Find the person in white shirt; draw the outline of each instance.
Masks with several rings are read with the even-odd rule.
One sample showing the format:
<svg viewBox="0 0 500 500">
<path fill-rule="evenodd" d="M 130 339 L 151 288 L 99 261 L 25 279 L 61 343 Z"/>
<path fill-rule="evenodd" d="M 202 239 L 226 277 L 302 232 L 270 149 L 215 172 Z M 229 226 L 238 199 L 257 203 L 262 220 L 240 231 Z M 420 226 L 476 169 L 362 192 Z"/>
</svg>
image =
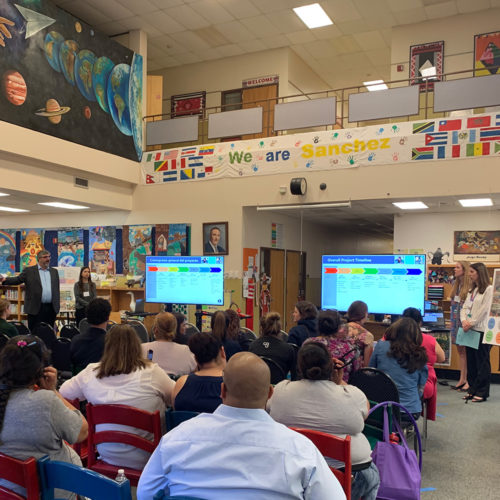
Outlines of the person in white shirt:
<svg viewBox="0 0 500 500">
<path fill-rule="evenodd" d="M 224 380 L 221 386 L 222 403 L 213 414 L 203 414 L 184 422 L 164 436 L 143 471 L 137 489 L 137 500 L 149 500 L 161 489 L 171 496 L 192 496 L 212 500 L 264 500 L 287 499 L 345 500 L 346 496 L 340 484 L 313 443 L 303 436 L 274 421 L 265 411 L 266 402 L 273 392 L 270 382 L 270 372 L 265 362 L 253 353 L 241 352 L 231 357 L 224 371 Z"/>
<path fill-rule="evenodd" d="M 67 399 L 86 400 L 93 404 L 119 404 L 131 406 L 151 412 L 159 410 L 164 419 L 165 406 L 171 404 L 171 393 L 175 384 L 158 365 L 142 358 L 139 338 L 130 325 L 114 325 L 106 334 L 103 355 L 99 363 L 91 363 L 77 375 L 64 383 L 59 392 Z M 101 459 L 109 464 L 137 469 L 142 469 L 151 455 L 145 451 L 120 443 L 105 443 L 97 446 Z M 97 426 L 99 430 L 114 429 L 123 429 L 145 437 L 152 437 L 146 432 L 126 426 L 110 424 Z"/>
</svg>

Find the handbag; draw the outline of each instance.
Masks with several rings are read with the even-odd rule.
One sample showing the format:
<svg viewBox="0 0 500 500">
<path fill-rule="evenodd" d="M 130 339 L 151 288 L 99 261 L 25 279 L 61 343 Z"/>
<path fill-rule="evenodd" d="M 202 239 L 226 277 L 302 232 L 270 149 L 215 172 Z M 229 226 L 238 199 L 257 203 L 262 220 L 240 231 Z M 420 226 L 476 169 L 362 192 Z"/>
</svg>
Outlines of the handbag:
<svg viewBox="0 0 500 500">
<path fill-rule="evenodd" d="M 378 441 L 372 453 L 372 458 L 379 471 L 380 479 L 380 484 L 376 500 L 420 500 L 422 456 L 420 436 L 417 425 L 411 413 L 398 403 L 394 402 L 383 402 L 371 408 L 370 413 L 382 406 L 384 411 L 383 434 L 383 441 Z M 414 427 L 418 439 L 419 455 L 418 460 L 414 450 L 409 448 L 397 419 L 393 419 L 393 424 L 400 437 L 401 445 L 391 443 L 389 439 L 389 428 L 387 410 L 388 405 L 397 406 L 408 415 Z"/>
<path fill-rule="evenodd" d="M 473 348 L 474 349 L 478 349 L 480 341 L 481 332 L 471 329 L 466 332 L 462 327 L 459 327 L 457 331 L 456 342 L 457 345 L 460 345 Z"/>
</svg>

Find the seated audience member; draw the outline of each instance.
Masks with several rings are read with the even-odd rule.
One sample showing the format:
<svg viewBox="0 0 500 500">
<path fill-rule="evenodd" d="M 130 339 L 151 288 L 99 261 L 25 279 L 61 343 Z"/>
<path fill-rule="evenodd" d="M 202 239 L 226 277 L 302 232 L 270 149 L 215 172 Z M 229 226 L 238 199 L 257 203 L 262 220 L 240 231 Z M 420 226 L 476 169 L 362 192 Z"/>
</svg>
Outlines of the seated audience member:
<svg viewBox="0 0 500 500">
<path fill-rule="evenodd" d="M 90 363 L 94 363 L 99 362 L 103 353 L 107 324 L 111 311 L 111 304 L 106 299 L 100 298 L 91 300 L 87 307 L 87 319 L 90 326 L 87 332 L 76 335 L 72 338 L 70 350 L 71 355 L 71 359 L 76 371 L 82 370 Z"/>
<path fill-rule="evenodd" d="M 152 329 L 154 335 L 155 341 L 141 344 L 142 354 L 144 358 L 148 358 L 149 351 L 152 351 L 152 361 L 158 364 L 167 374 L 171 374 L 176 376 L 191 373 L 196 369 L 196 362 L 194 357 L 187 345 L 181 345 L 174 342 L 173 340 L 176 334 L 177 325 L 177 321 L 173 314 L 166 312 L 158 314 L 155 318 Z"/>
<path fill-rule="evenodd" d="M 294 347 L 286 342 L 280 339 L 281 323 L 281 319 L 279 313 L 271 312 L 260 318 L 260 337 L 250 344 L 249 351 L 261 357 L 269 358 L 280 366 L 284 374 L 279 374 L 278 371 L 272 371 L 271 383 L 276 384 L 285 378 L 289 372 L 292 380 L 296 380 L 296 351 Z"/>
<path fill-rule="evenodd" d="M 364 367 L 368 366 L 369 360 L 373 351 L 373 347 L 374 335 L 363 326 L 368 318 L 368 308 L 366 303 L 362 301 L 354 301 L 349 307 L 346 315 L 347 323 L 341 327 L 349 337 L 355 340 L 362 354 L 362 364 Z"/>
<path fill-rule="evenodd" d="M 226 365 L 226 359 L 224 349 L 220 341 L 216 336 L 205 333 L 195 333 L 189 340 L 189 348 L 194 355 L 199 369 L 191 374 L 180 377 L 177 381 L 172 394 L 174 410 L 182 410 L 211 413 L 221 404 L 220 391 L 223 371 Z"/>
<path fill-rule="evenodd" d="M 216 336 L 223 345 L 227 360 L 229 360 L 232 355 L 242 350 L 238 340 L 237 334 L 233 329 L 229 330 L 229 317 L 222 311 L 216 311 L 211 318 L 211 329 L 212 335 Z"/>
<path fill-rule="evenodd" d="M 412 318 L 401 318 L 387 329 L 384 340 L 377 342 L 369 363 L 370 367 L 378 368 L 389 375 L 398 387 L 400 403 L 417 419 L 420 415 L 422 408 L 420 398 L 428 376 L 427 357 L 425 349 L 422 345 L 422 335 L 418 325 Z"/>
<path fill-rule="evenodd" d="M 300 301 L 296 304 L 292 315 L 293 321 L 297 323 L 297 325 L 291 328 L 289 332 L 287 341 L 300 347 L 307 338 L 317 336 L 317 320 L 318 312 L 316 306 L 310 302 L 306 301 Z"/>
<path fill-rule="evenodd" d="M 0 299 L 0 334 L 4 334 L 11 338 L 18 335 L 17 328 L 12 324 L 7 321 L 7 320 L 10 315 L 10 302 L 6 299 Z"/>
<path fill-rule="evenodd" d="M 275 386 L 273 395 L 266 406 L 273 419 L 285 425 L 316 430 L 343 438 L 347 435 L 351 435 L 351 457 L 353 478 L 351 495 L 353 499 L 375 500 L 380 480 L 378 471 L 371 459 L 371 446 L 363 433 L 364 423 L 369 411 L 369 404 L 365 395 L 356 387 L 342 383 L 342 368 L 335 368 L 327 348 L 322 343 L 308 342 L 301 347 L 298 354 L 298 370 L 302 376 L 302 380 L 291 382 L 286 379 Z M 330 459 L 326 460 L 334 467 L 344 467 L 343 463 Z"/>
<path fill-rule="evenodd" d="M 253 335 L 245 331 L 242 331 L 240 327 L 240 317 L 238 313 L 233 309 L 226 309 L 225 312 L 228 322 L 227 333 L 230 338 L 237 339 L 238 342 L 242 351 L 248 351 L 250 344 L 256 339 Z"/>
<path fill-rule="evenodd" d="M 81 461 L 77 454 L 67 443 L 76 443 L 84 441 L 87 437 L 88 429 L 87 423 L 79 411 L 64 399 L 56 390 L 57 372 L 53 367 L 48 366 L 49 354 L 42 340 L 33 335 L 12 337 L 0 353 L 0 452 L 23 461 L 31 457 L 38 459 L 46 455 L 51 459 L 70 463 L 81 466 Z M 25 496 L 25 489 L 0 479 L 0 483 L 16 491 Z M 58 491 L 57 498 L 73 498 L 69 492 L 62 493 Z"/>
<path fill-rule="evenodd" d="M 186 329 L 187 323 L 186 316 L 179 312 L 172 312 L 177 322 L 176 333 L 174 340 L 174 342 L 180 344 L 187 345 L 188 341 L 188 338 L 186 334 Z"/>
<path fill-rule="evenodd" d="M 320 342 L 326 346 L 332 358 L 340 360 L 344 363 L 345 367 L 343 371 L 343 381 L 348 382 L 350 375 L 355 371 L 362 367 L 362 359 L 360 359 L 360 350 L 358 344 L 354 338 L 348 336 L 346 331 L 340 330 L 341 324 L 341 317 L 337 310 L 325 310 L 319 312 L 318 321 L 318 326 L 319 336 L 307 339 L 306 342 Z"/>
<path fill-rule="evenodd" d="M 164 415 L 166 405 L 171 404 L 171 394 L 174 383 L 158 365 L 142 358 L 140 341 L 135 331 L 130 325 L 113 325 L 106 335 L 103 355 L 99 363 L 91 363 L 82 371 L 61 386 L 60 391 L 64 398 L 86 400 L 94 405 L 105 404 L 120 404 L 134 407 L 151 412 L 158 410 Z M 96 445 L 101 459 L 109 464 L 137 469 L 142 469 L 150 456 L 147 452 L 128 445 L 117 443 L 105 443 Z M 126 429 L 145 437 L 149 434 L 143 430 L 128 428 Z M 120 425 L 109 424 L 110 429 L 122 429 Z"/>
<path fill-rule="evenodd" d="M 431 335 L 421 332 L 422 338 L 422 345 L 425 349 L 427 356 L 427 360 L 428 376 L 427 381 L 424 387 L 423 398 L 428 401 L 427 408 L 427 419 L 432 420 L 436 420 L 437 398 L 437 378 L 434 366 L 435 362 L 442 363 L 445 359 L 445 353 L 434 337 Z M 413 318 L 421 328 L 423 321 L 422 315 L 419 310 L 410 306 L 403 311 L 403 317 Z"/>
<path fill-rule="evenodd" d="M 264 410 L 267 400 L 272 394 L 269 369 L 264 362 L 252 353 L 242 352 L 234 355 L 226 366 L 221 391 L 223 402 L 213 414 L 200 415 L 183 423 L 164 436 L 142 473 L 137 490 L 138 500 L 149 500 L 160 489 L 173 496 L 190 496 L 213 500 L 265 500 L 286 499 L 345 500 L 345 495 L 340 485 L 316 447 L 305 437 L 274 421 Z"/>
</svg>

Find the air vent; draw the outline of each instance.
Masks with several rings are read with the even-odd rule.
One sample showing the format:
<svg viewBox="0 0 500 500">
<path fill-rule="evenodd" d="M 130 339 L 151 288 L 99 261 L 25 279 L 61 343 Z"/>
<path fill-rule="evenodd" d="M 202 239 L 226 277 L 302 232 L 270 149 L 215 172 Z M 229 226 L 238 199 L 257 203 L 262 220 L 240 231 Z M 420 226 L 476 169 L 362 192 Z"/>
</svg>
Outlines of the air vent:
<svg viewBox="0 0 500 500">
<path fill-rule="evenodd" d="M 75 177 L 75 186 L 88 189 L 89 185 L 89 183 L 88 179 L 81 178 Z"/>
</svg>

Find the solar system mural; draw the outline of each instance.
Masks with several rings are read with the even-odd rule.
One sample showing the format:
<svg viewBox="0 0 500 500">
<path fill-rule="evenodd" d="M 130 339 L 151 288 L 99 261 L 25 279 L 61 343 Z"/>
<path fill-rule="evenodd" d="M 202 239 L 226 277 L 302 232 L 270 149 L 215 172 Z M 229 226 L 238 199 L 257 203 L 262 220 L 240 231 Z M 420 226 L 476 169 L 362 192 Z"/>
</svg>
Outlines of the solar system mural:
<svg viewBox="0 0 500 500">
<path fill-rule="evenodd" d="M 93 30 L 90 26 L 79 20 L 45 0 L 0 0 L 0 119 L 10 123 L 140 162 L 142 155 L 142 111 L 143 61 L 141 56 Z"/>
</svg>

